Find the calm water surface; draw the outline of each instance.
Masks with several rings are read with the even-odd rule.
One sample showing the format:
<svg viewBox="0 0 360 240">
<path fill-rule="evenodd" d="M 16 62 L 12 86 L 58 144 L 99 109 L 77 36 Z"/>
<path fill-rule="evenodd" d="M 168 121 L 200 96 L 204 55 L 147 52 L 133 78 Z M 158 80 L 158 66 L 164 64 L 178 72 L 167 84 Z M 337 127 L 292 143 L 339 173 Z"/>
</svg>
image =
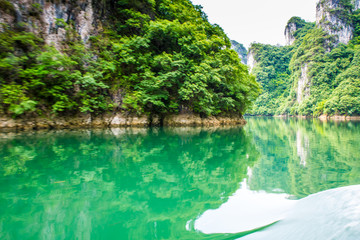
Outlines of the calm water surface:
<svg viewBox="0 0 360 240">
<path fill-rule="evenodd" d="M 310 232 L 312 237 L 302 235 L 302 239 L 330 239 L 327 233 L 335 230 L 339 237 L 333 239 L 357 239 L 360 233 L 360 188 L 351 185 L 360 184 L 360 122 L 324 123 L 313 120 L 289 120 L 258 118 L 250 118 L 245 128 L 168 128 L 42 131 L 19 133 L 0 133 L 0 239 L 235 239 L 248 234 L 243 232 L 262 227 L 277 221 L 282 220 L 260 232 L 255 230 L 253 234 L 247 235 L 243 239 L 293 239 L 294 229 Z M 319 211 L 311 223 L 313 211 Z M 304 218 L 310 224 L 304 224 Z"/>
</svg>

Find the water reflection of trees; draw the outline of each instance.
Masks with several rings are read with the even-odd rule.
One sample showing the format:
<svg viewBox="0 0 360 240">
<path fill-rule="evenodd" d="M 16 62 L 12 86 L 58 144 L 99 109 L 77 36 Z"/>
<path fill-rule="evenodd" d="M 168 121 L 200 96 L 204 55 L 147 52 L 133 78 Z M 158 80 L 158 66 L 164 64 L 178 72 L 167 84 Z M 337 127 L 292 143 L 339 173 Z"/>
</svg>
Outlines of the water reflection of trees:
<svg viewBox="0 0 360 240">
<path fill-rule="evenodd" d="M 261 118 L 259 119 L 250 119 L 248 125 L 249 132 L 253 135 L 258 149 L 261 155 L 259 162 L 253 167 L 253 175 L 250 180 L 250 185 L 251 189 L 258 190 L 262 189 L 270 192 L 283 191 L 294 195 L 298 197 L 303 197 L 313 193 L 332 188 L 360 183 L 360 122 L 323 122 L 316 120 L 304 120 L 290 119 L 286 120 L 278 119 Z"/>
<path fill-rule="evenodd" d="M 37 239 L 158 239 L 194 239 L 193 232 L 186 231 L 185 226 L 188 220 L 195 218 L 209 208 L 216 208 L 226 201 L 229 196 L 237 190 L 239 184 L 246 175 L 247 167 L 253 165 L 258 156 L 251 139 L 241 128 L 218 129 L 117 129 L 105 130 L 32 132 L 19 134 L 0 134 L 0 206 L 3 210 L 0 214 L 0 239 L 32 238 Z"/>
</svg>

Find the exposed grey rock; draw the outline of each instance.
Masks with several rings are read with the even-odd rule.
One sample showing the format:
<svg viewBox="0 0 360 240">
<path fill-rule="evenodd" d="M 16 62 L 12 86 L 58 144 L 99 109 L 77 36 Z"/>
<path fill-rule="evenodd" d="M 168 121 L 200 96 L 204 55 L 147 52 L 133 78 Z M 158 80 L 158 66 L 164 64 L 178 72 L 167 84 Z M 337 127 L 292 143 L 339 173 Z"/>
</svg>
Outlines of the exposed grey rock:
<svg viewBox="0 0 360 240">
<path fill-rule="evenodd" d="M 354 7 L 354 11 L 355 11 L 360 8 L 360 0 L 353 0 Z"/>
<path fill-rule="evenodd" d="M 249 68 L 249 72 L 251 72 L 255 66 L 257 62 L 256 61 L 254 57 L 254 54 L 252 50 L 251 51 L 251 47 L 250 49 L 247 56 L 247 65 Z"/>
<path fill-rule="evenodd" d="M 350 21 L 343 16 L 346 14 L 340 14 L 340 12 L 347 13 L 351 11 L 346 9 L 341 5 L 340 0 L 321 0 L 317 3 L 316 16 L 316 25 L 326 31 L 330 35 L 336 36 L 336 40 L 335 44 L 340 43 L 347 44 L 351 39 L 353 35 L 353 28 Z M 356 4 L 359 5 L 358 0 Z"/>
<path fill-rule="evenodd" d="M 293 22 L 289 22 L 286 27 L 285 29 L 285 33 L 284 33 L 285 35 L 286 45 L 292 45 L 296 39 L 295 40 L 294 33 L 296 32 L 297 28 L 296 24 Z"/>
<path fill-rule="evenodd" d="M 62 42 L 66 40 L 67 31 L 66 26 L 71 20 L 74 24 L 75 30 L 81 40 L 86 43 L 95 30 L 94 23 L 96 19 L 94 15 L 93 4 L 93 0 L 81 0 L 73 1 L 69 0 L 59 1 L 39 1 L 40 5 L 31 0 L 10 0 L 9 2 L 13 7 L 14 11 L 12 14 L 4 12 L 0 14 L 0 23 L 6 24 L 12 26 L 19 23 L 26 23 L 21 25 L 26 31 L 33 32 L 34 34 L 43 38 L 46 44 L 55 46 L 56 49 L 61 50 L 62 48 Z M 0 31 L 4 30 L 2 25 Z M 34 10 L 36 14 L 32 13 Z"/>
<path fill-rule="evenodd" d="M 20 130 L 33 129 L 43 129 L 86 128 L 125 127 L 138 127 L 159 126 L 161 122 L 159 116 L 154 116 L 150 117 L 145 115 L 138 116 L 119 112 L 115 114 L 106 114 L 94 117 L 93 118 L 90 114 L 67 117 L 34 118 L 26 119 L 13 119 L 6 117 L 0 117 L 0 129 L 16 129 Z M 168 115 L 163 120 L 163 126 L 211 126 L 234 125 L 245 125 L 246 121 L 241 116 L 237 115 L 225 117 L 224 116 L 218 117 L 212 117 L 202 118 L 197 114 L 186 114 Z"/>
<path fill-rule="evenodd" d="M 328 34 L 334 37 L 334 42 L 330 44 L 328 43 L 327 50 L 331 52 L 331 46 L 335 46 L 340 43 L 347 44 L 352 39 L 353 35 L 353 27 L 348 17 L 351 13 L 352 10 L 341 5 L 341 0 L 321 0 L 317 3 L 316 16 L 316 26 L 321 28 Z M 299 77 L 297 84 L 297 101 L 300 105 L 303 101 L 303 100 L 310 96 L 310 88 L 311 82 L 308 76 L 308 65 L 306 62 L 301 69 L 301 74 Z M 284 34 L 288 37 L 287 42 L 291 44 L 290 42 L 293 41 L 292 33 L 296 32 L 296 26 L 293 24 L 288 24 Z M 359 0 L 352 0 L 356 10 L 359 6 Z"/>
<path fill-rule="evenodd" d="M 287 22 L 284 33 L 286 41 L 286 45 L 292 45 L 296 39 L 296 32 L 308 24 L 305 20 L 301 19 L 300 17 L 294 16 Z"/>
<path fill-rule="evenodd" d="M 231 125 L 245 125 L 246 121 L 240 116 L 233 116 L 225 117 L 221 116 L 217 117 L 212 117 L 202 118 L 198 115 L 196 114 L 182 114 L 178 115 L 169 115 L 164 118 L 163 122 L 164 126 L 210 126 Z"/>
<path fill-rule="evenodd" d="M 301 67 L 301 75 L 298 81 L 297 94 L 297 101 L 300 105 L 301 104 L 303 100 L 309 96 L 310 96 L 310 83 L 307 73 L 308 75 L 308 64 L 303 64 L 305 65 Z"/>
<path fill-rule="evenodd" d="M 231 49 L 235 50 L 238 54 L 240 58 L 242 63 L 246 65 L 247 63 L 247 50 L 244 46 L 243 44 L 236 42 L 238 41 L 232 40 L 231 41 Z"/>
</svg>

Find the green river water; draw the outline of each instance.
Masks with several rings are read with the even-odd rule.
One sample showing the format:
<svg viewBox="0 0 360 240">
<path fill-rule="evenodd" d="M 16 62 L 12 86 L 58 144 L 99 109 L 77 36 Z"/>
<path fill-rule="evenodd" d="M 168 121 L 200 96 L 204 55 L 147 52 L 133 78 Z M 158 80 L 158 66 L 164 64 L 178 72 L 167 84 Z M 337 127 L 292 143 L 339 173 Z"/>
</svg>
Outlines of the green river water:
<svg viewBox="0 0 360 240">
<path fill-rule="evenodd" d="M 304 200 L 325 190 L 360 184 L 360 122 L 321 122 L 317 120 L 308 120 L 260 118 L 249 118 L 246 127 L 208 128 L 181 128 L 62 130 L 0 133 L 0 239 L 195 239 L 236 239 L 253 232 L 244 238 L 250 239 L 258 233 L 256 229 L 281 220 L 286 223 L 286 214 Z M 336 239 L 352 239 L 360 230 L 360 221 L 351 220 L 347 224 L 342 219 L 337 232 L 350 231 L 346 237 Z M 276 223 L 263 231 L 279 228 L 282 224 Z M 350 201 L 357 192 L 353 189 L 346 201 Z M 353 217 L 360 209 L 347 209 Z M 340 209 L 331 216 L 335 218 L 344 211 Z M 322 205 L 329 203 L 326 197 L 321 197 Z M 318 228 L 327 225 L 316 223 Z M 330 239 L 320 234 L 320 239 Z M 324 233 L 329 231 L 324 227 Z"/>
</svg>

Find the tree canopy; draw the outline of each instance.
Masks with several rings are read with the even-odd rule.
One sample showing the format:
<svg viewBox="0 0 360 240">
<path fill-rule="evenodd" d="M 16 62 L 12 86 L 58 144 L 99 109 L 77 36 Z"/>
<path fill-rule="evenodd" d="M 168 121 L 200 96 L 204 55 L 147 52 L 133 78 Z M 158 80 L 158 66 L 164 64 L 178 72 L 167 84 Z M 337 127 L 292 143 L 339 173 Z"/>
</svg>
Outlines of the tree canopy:
<svg viewBox="0 0 360 240">
<path fill-rule="evenodd" d="M 257 80 L 262 85 L 262 93 L 257 100 L 254 107 L 249 113 L 256 115 L 288 115 L 319 116 L 323 114 L 330 115 L 343 115 L 356 116 L 360 115 L 359 60 L 360 43 L 359 40 L 359 10 L 351 13 L 350 9 L 351 14 L 349 14 L 354 31 L 354 37 L 347 45 L 341 44 L 336 44 L 335 37 L 326 33 L 322 28 L 316 26 L 312 23 L 306 23 L 302 20 L 297 18 L 293 18 L 289 21 L 295 21 L 300 28 L 294 34 L 296 41 L 290 46 L 283 47 L 258 44 L 253 44 L 250 49 L 255 55 L 256 65 L 253 70 Z M 300 86 L 300 78 L 307 79 L 306 86 Z M 308 91 L 306 94 L 302 91 Z"/>
<path fill-rule="evenodd" d="M 13 116 L 32 115 L 88 113 L 99 113 L 107 111 L 124 111 L 142 114 L 160 114 L 177 113 L 185 109 L 205 116 L 232 113 L 244 113 L 258 94 L 258 86 L 254 77 L 249 74 L 246 66 L 241 63 L 237 53 L 231 49 L 230 41 L 220 26 L 210 24 L 199 6 L 193 6 L 189 0 L 119 0 L 106 4 L 114 7 L 106 10 L 111 14 L 103 24 L 103 30 L 98 34 L 90 37 L 90 47 L 82 42 L 77 33 L 73 22 L 57 19 L 57 27 L 65 29 L 67 38 L 62 44 L 63 50 L 59 51 L 45 43 L 39 36 L 8 25 L 0 35 L 1 48 L 0 55 L 0 100 L 2 113 Z"/>
</svg>

